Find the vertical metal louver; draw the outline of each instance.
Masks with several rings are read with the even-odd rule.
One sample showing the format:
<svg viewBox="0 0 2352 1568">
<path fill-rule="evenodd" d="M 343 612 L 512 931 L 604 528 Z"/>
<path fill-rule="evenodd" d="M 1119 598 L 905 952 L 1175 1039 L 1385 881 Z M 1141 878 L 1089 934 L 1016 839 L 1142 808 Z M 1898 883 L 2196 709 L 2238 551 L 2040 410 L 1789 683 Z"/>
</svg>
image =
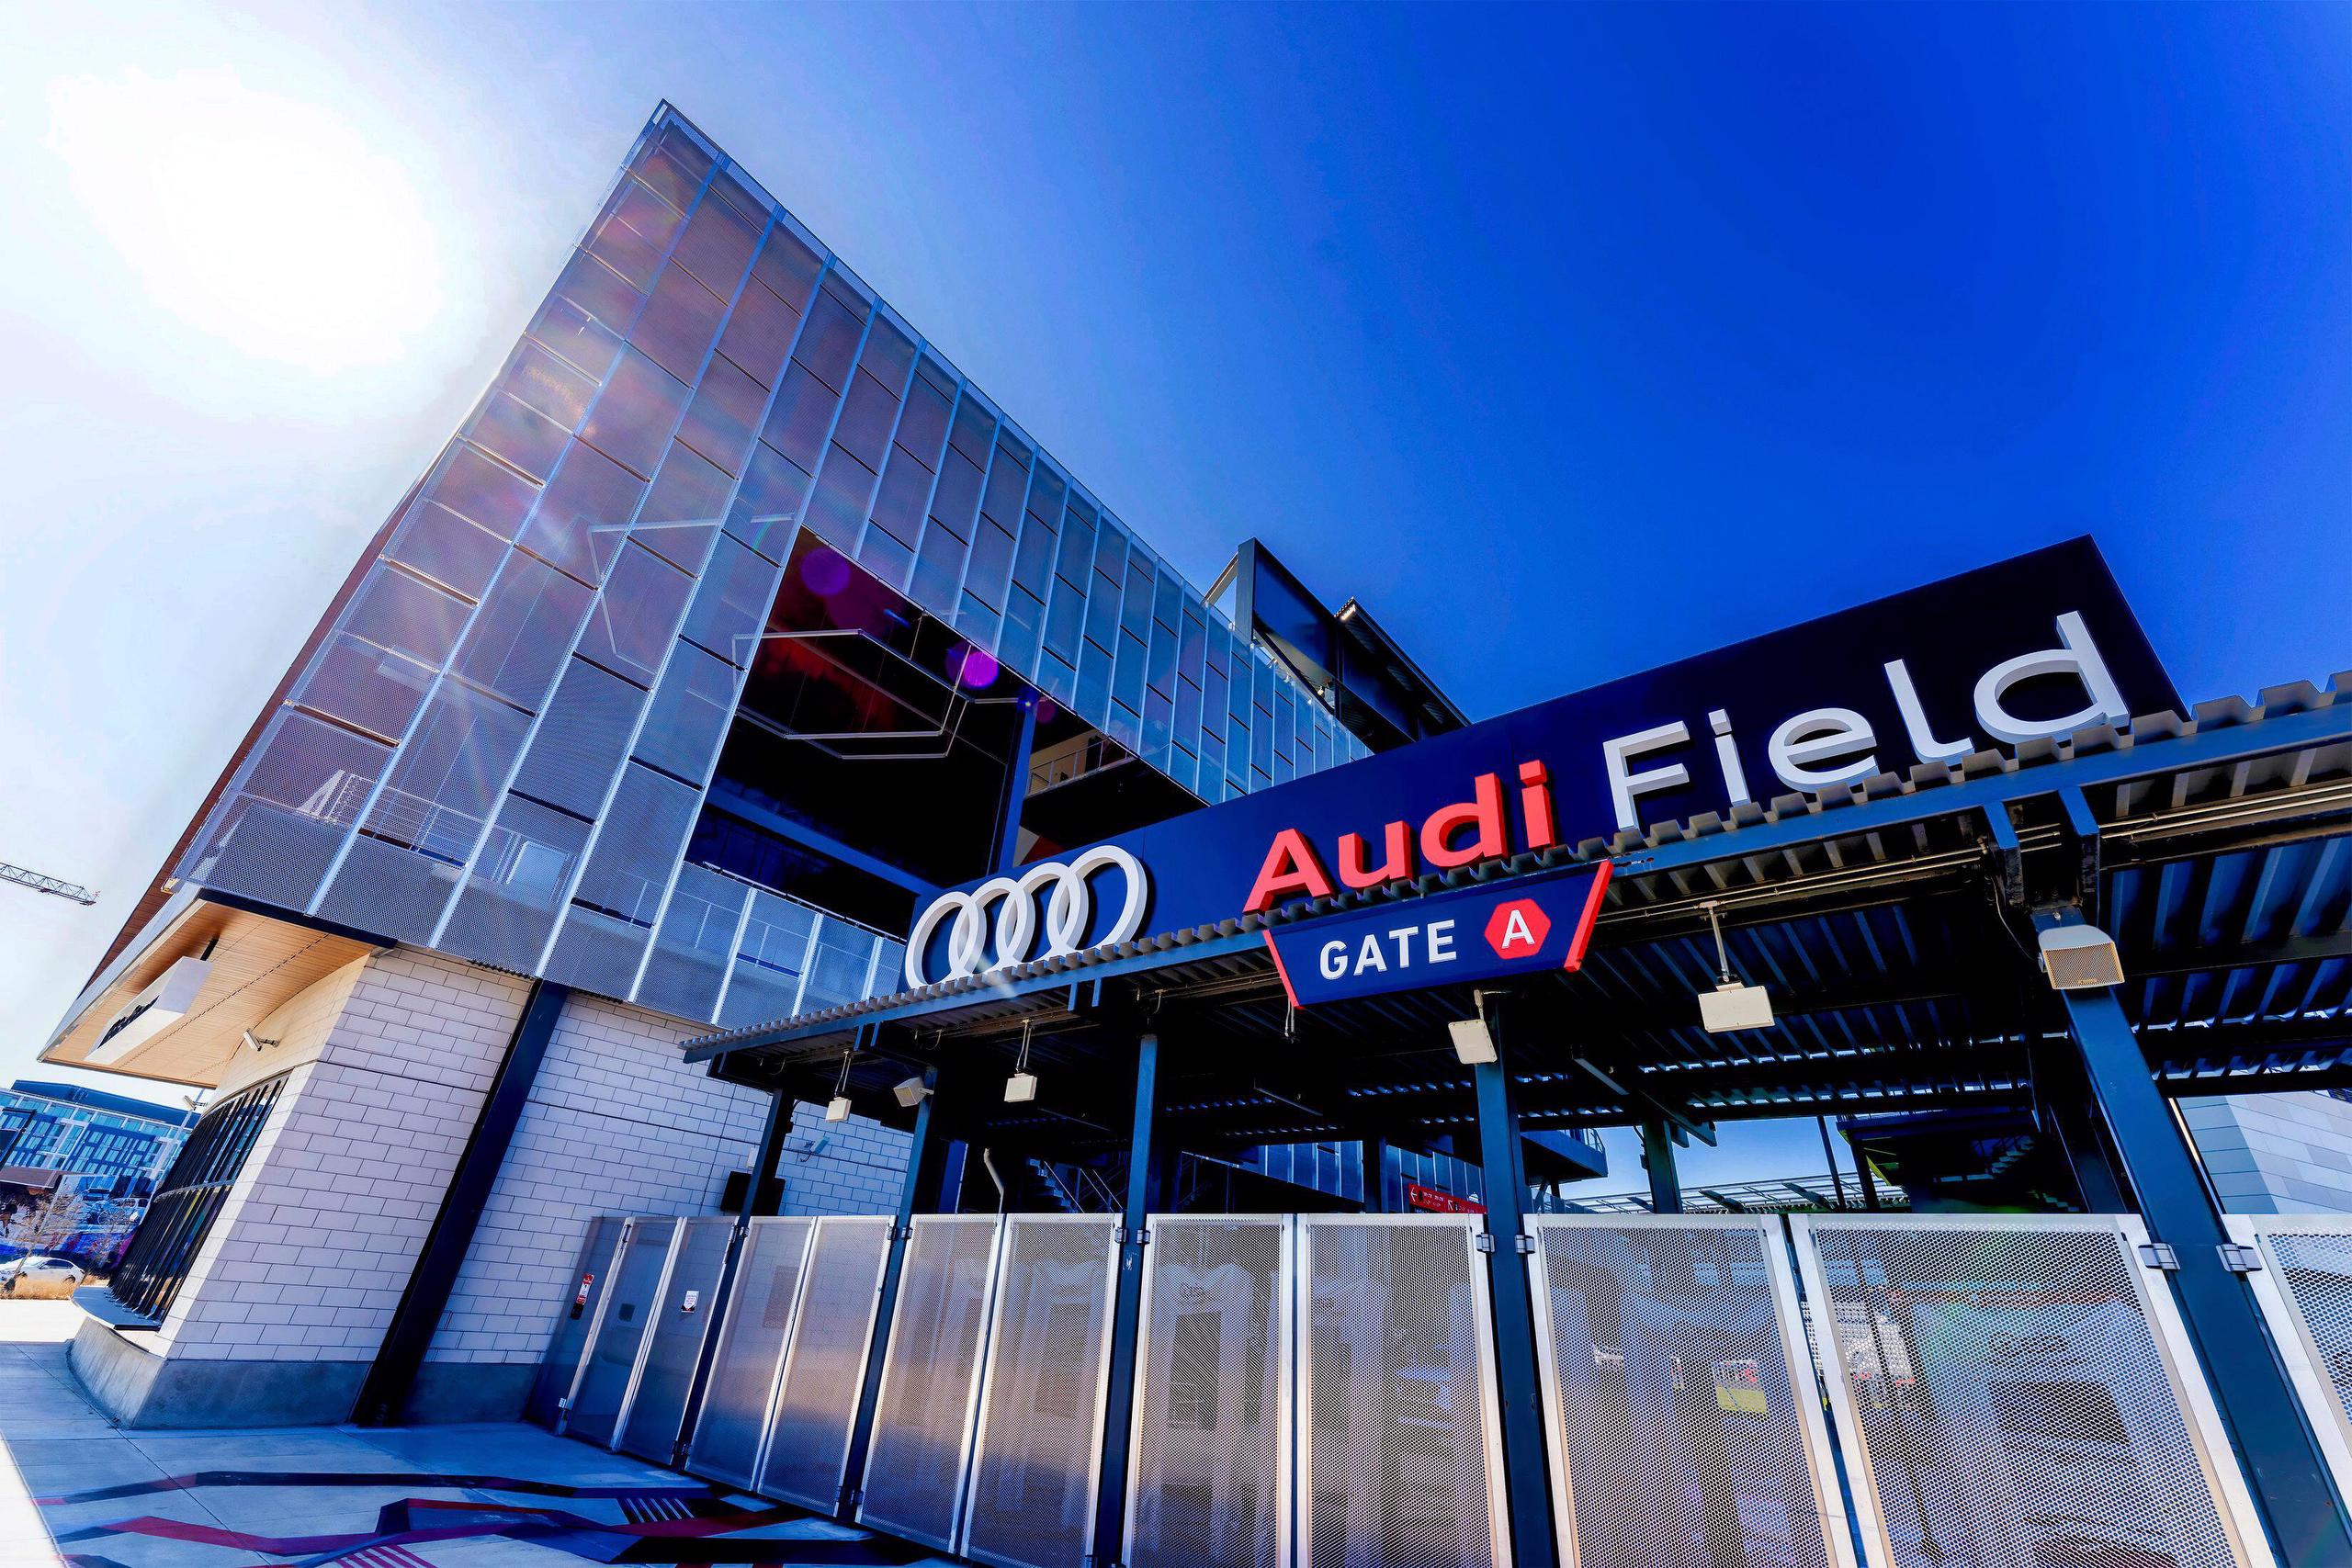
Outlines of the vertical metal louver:
<svg viewBox="0 0 2352 1568">
<path fill-rule="evenodd" d="M 681 1224 L 673 1219 L 639 1219 L 631 1225 L 584 1352 L 561 1431 L 603 1443 L 612 1438 L 635 1377 L 648 1326 L 651 1323 Z"/>
<path fill-rule="evenodd" d="M 627 1221 L 619 1216 L 600 1216 L 591 1222 L 572 1272 L 566 1283 L 566 1294 L 524 1411 L 526 1420 L 550 1427 L 560 1413 L 558 1403 L 568 1394 L 578 1373 L 582 1355 L 607 1291 Z"/>
<path fill-rule="evenodd" d="M 2352 1221 L 2341 1216 L 2233 1215 L 2226 1222 L 2237 1245 L 2257 1248 L 2261 1265 L 2248 1278 L 2339 1493 L 2352 1503 Z"/>
<path fill-rule="evenodd" d="M 1093 1215 L 1020 1215 L 1004 1220 L 1004 1237 L 963 1551 L 966 1556 L 1014 1568 L 1055 1568 L 1090 1555 L 1111 1303 L 1116 1267 L 1116 1219 Z"/>
<path fill-rule="evenodd" d="M 1985 1216 L 1794 1219 L 1816 1353 L 1826 1373 L 1873 1568 L 1948 1568 L 1951 1564 L 2228 1568 L 2270 1562 L 2258 1532 L 2243 1529 L 2245 1494 L 2165 1282 L 2137 1260 L 2138 1222 L 2115 1216 Z"/>
<path fill-rule="evenodd" d="M 902 1268 L 866 1470 L 860 1521 L 912 1540 L 952 1551 L 966 1467 L 996 1252 L 998 1223 L 994 1217 L 923 1216 L 915 1219 Z"/>
<path fill-rule="evenodd" d="M 282 1074 L 236 1092 L 209 1110 L 190 1131 L 109 1280 L 109 1292 L 121 1305 L 158 1324 L 168 1315 L 180 1290 L 292 1075 Z"/>
<path fill-rule="evenodd" d="M 837 1506 L 850 1438 L 871 1346 L 883 1267 L 888 1258 L 891 1219 L 862 1217 L 826 1217 L 818 1221 L 807 1268 L 802 1304 L 781 1373 L 758 1490 L 828 1512 Z"/>
<path fill-rule="evenodd" d="M 1826 1568 L 1852 1557 L 1778 1220 L 1749 1217 L 1530 1216 L 1538 1253 L 1533 1277 L 1547 1432 L 1562 1559 L 1587 1568 L 1709 1568 L 1726 1562 L 1786 1568 Z"/>
<path fill-rule="evenodd" d="M 731 1216 L 688 1219 L 658 1300 L 659 1307 L 633 1390 L 625 1402 L 616 1448 L 662 1464 L 672 1463 L 700 1352 L 714 1316 L 715 1298 L 737 1223 Z"/>
<path fill-rule="evenodd" d="M 1139 1568 L 1282 1568 L 1289 1560 L 1290 1337 L 1293 1315 L 1290 1223 L 1283 1216 L 1155 1216 L 1149 1224 L 1124 1562 Z"/>
<path fill-rule="evenodd" d="M 1298 1220 L 1301 1262 L 1299 1346 L 1302 1560 L 1315 1568 L 1409 1564 L 1414 1568 L 1477 1568 L 1508 1561 L 1486 1268 L 1467 1216 L 1311 1216 Z"/>
<path fill-rule="evenodd" d="M 699 1473 L 744 1486 L 752 1485 L 784 1354 L 791 1337 L 814 1221 L 797 1218 L 757 1218 L 749 1224 L 691 1445 L 690 1467 Z"/>
</svg>

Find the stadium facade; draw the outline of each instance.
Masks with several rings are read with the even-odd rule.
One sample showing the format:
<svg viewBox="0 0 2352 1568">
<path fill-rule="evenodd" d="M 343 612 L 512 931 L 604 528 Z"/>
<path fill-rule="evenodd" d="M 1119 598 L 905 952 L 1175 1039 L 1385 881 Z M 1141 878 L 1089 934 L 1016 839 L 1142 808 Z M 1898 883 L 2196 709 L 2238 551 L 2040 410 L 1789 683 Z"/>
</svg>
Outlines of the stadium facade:
<svg viewBox="0 0 2352 1568">
<path fill-rule="evenodd" d="M 1333 611 L 1253 540 L 1205 591 L 1183 578 L 691 125 L 661 109 L 484 399 L 369 545 L 43 1058 L 218 1090 L 74 1348 L 84 1381 L 133 1425 L 532 1418 L 986 1562 L 2351 1562 L 2352 1422 L 2325 1369 L 2349 1364 L 2352 1229 L 2245 1215 L 2341 1209 L 2352 1066 L 2352 705 L 2344 679 L 2190 707 L 2085 539 L 1475 725 L 1356 603 Z M 1837 1116 L 1858 1189 L 1686 1213 L 1674 1151 L 1743 1119 Z M 1604 1173 L 1598 1127 L 1640 1130 L 1646 1213 L 1577 1213 L 1562 1184 Z"/>
</svg>

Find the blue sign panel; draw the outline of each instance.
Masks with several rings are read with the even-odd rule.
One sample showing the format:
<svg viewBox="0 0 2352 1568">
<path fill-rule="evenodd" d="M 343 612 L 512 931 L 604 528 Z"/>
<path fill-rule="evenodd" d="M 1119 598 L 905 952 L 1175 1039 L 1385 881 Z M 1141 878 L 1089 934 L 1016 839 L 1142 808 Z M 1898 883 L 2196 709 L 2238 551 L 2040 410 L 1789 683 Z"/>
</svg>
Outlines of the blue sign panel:
<svg viewBox="0 0 2352 1568">
<path fill-rule="evenodd" d="M 2086 536 L 1510 714 L 1118 836 L 1150 882 L 1145 931 L 1191 928 L 1310 897 L 1405 880 L 1522 851 L 1580 842 L 1778 798 L 1841 791 L 1866 778 L 2000 750 L 2183 705 L 2095 546 Z M 1075 947 L 1103 942 L 1126 906 L 1107 886 L 1100 897 L 1067 899 Z M 933 952 L 910 954 L 910 975 L 946 975 L 943 921 L 932 922 Z M 995 951 L 984 969 L 1037 954 Z M 1521 647 L 1497 655 L 1542 660 L 1544 649 Z M 1077 849 L 1040 859 L 1074 864 Z M 1646 584 L 1668 605 L 1671 583 Z"/>
<path fill-rule="evenodd" d="M 1564 876 L 1525 879 L 1380 904 L 1326 919 L 1270 928 L 1264 932 L 1291 1003 L 1301 1007 L 1462 981 L 1481 981 L 1545 970 L 1575 970 L 1580 968 L 1609 878 L 1610 862 L 1600 861 Z"/>
</svg>

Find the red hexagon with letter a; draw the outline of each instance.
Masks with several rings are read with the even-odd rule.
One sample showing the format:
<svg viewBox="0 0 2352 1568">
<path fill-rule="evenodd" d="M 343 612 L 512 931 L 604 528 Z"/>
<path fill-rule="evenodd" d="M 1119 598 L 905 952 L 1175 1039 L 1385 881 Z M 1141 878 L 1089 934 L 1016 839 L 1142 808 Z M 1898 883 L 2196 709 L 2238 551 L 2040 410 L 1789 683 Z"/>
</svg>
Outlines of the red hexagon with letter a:
<svg viewBox="0 0 2352 1568">
<path fill-rule="evenodd" d="M 1517 898 L 1496 907 L 1485 929 L 1485 939 L 1499 957 L 1507 960 L 1534 958 L 1540 952 L 1550 930 L 1550 918 L 1532 898 Z"/>
</svg>

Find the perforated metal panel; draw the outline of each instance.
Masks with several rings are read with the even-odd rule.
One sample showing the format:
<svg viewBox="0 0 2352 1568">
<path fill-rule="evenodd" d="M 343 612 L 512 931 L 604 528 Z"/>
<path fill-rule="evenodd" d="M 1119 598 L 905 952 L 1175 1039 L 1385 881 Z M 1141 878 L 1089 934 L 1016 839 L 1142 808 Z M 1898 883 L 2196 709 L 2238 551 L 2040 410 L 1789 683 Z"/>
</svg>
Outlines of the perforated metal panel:
<svg viewBox="0 0 2352 1568">
<path fill-rule="evenodd" d="M 559 1402 L 569 1394 L 580 1371 L 581 1359 L 609 1286 L 626 1220 L 618 1216 L 601 1216 L 591 1222 L 573 1270 L 566 1282 L 566 1292 L 524 1413 L 527 1420 L 552 1427 L 560 1412 Z"/>
<path fill-rule="evenodd" d="M 901 1271 L 859 1514 L 860 1521 L 910 1539 L 950 1549 L 956 1533 L 992 1281 L 998 1227 L 994 1217 L 926 1216 L 915 1219 Z"/>
<path fill-rule="evenodd" d="M 2338 1216 L 2233 1215 L 2226 1222 L 2239 1245 L 2257 1247 L 2263 1267 L 2248 1277 L 2338 1491 L 2352 1503 L 2352 1220 Z"/>
<path fill-rule="evenodd" d="M 891 1221 L 884 1217 L 827 1218 L 819 1221 L 808 1264 L 802 1303 L 782 1373 L 758 1490 L 829 1512 L 836 1506 L 854 1419 L 870 1347 Z"/>
<path fill-rule="evenodd" d="M 1826 1568 L 1852 1560 L 1779 1221 L 1748 1217 L 1530 1216 L 1538 1253 L 1532 1277 L 1561 1559 L 1586 1568 L 1711 1568 L 1726 1562 L 1768 1568 Z"/>
<path fill-rule="evenodd" d="M 1293 1319 L 1291 1225 L 1283 1216 L 1155 1216 L 1149 1223 L 1124 1561 L 1136 1568 L 1282 1568 L 1289 1560 L 1290 1331 Z"/>
<path fill-rule="evenodd" d="M 2225 1568 L 2270 1561 L 2258 1531 L 2241 1529 L 2245 1498 L 2164 1280 L 2139 1262 L 2137 1222 L 2111 1217 L 2052 1215 L 1794 1219 L 1817 1356 L 1824 1365 L 1871 1561 L 1878 1568 L 1946 1568 L 1954 1563 Z"/>
<path fill-rule="evenodd" d="M 1313 1216 L 1299 1217 L 1300 1279 L 1299 1325 L 1301 1557 L 1314 1568 L 1475 1568 L 1509 1560 L 1494 1391 L 1491 1327 L 1484 1260 L 1475 1252 L 1473 1218 L 1451 1216 Z"/>
<path fill-rule="evenodd" d="M 607 1442 L 614 1433 L 630 1391 L 680 1226 L 673 1219 L 640 1219 L 631 1224 L 585 1352 L 567 1416 L 559 1430 L 598 1442 Z"/>
<path fill-rule="evenodd" d="M 963 1551 L 977 1560 L 1028 1568 L 1053 1568 L 1090 1553 L 1098 1466 L 1102 1384 L 1107 1372 L 1110 1311 L 1116 1264 L 1115 1218 L 1093 1215 L 1023 1215 L 1007 1217 Z"/>
<path fill-rule="evenodd" d="M 716 1294 L 737 1223 L 731 1216 L 688 1219 L 659 1298 L 660 1306 L 632 1396 L 625 1403 L 617 1448 L 665 1464 L 672 1462 L 687 1398 L 704 1341 L 715 1316 Z"/>
<path fill-rule="evenodd" d="M 746 1487 L 752 1483 L 783 1358 L 789 1341 L 814 1221 L 798 1218 L 762 1218 L 752 1220 L 738 1265 L 690 1449 L 689 1469 Z"/>
</svg>

